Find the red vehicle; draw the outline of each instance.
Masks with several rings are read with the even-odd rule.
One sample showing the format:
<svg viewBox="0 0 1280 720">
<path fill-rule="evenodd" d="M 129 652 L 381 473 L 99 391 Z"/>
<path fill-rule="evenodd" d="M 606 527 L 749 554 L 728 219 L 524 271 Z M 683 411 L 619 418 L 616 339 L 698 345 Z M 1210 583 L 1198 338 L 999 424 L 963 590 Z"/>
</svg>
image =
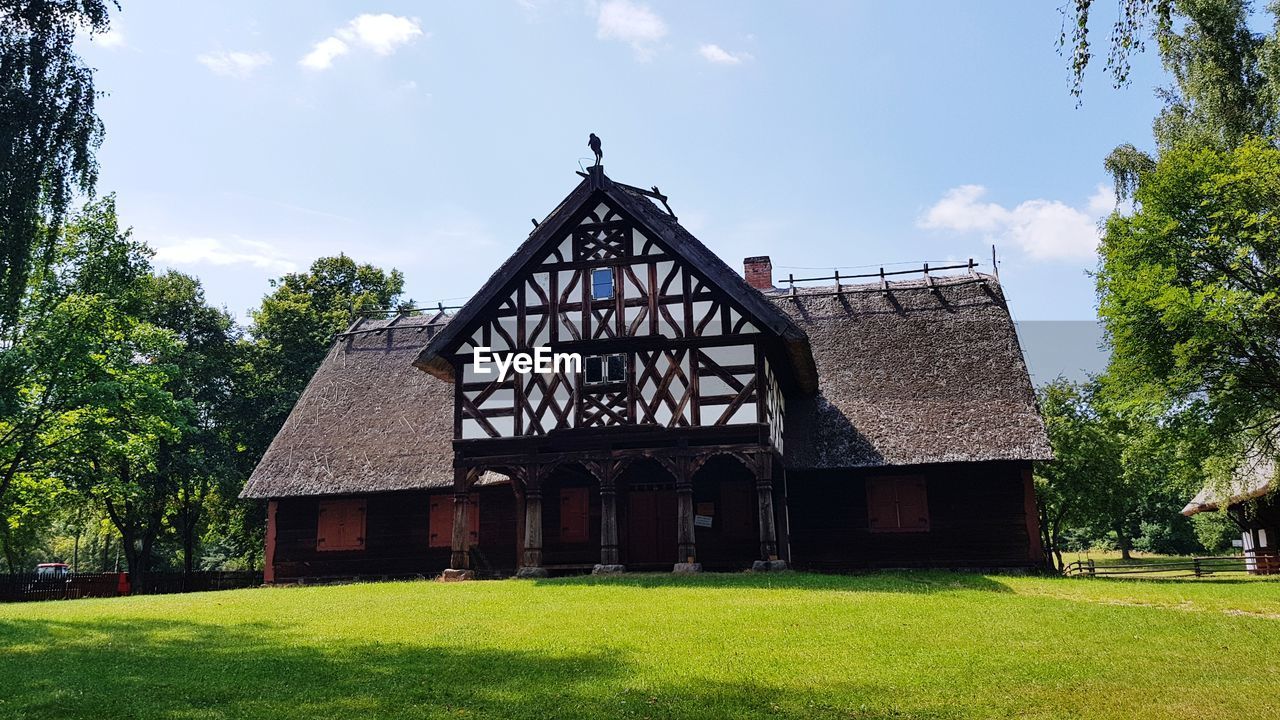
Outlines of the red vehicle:
<svg viewBox="0 0 1280 720">
<path fill-rule="evenodd" d="M 70 567 L 65 563 L 41 563 L 36 566 L 37 579 L 42 581 L 49 580 L 67 580 L 70 576 Z"/>
<path fill-rule="evenodd" d="M 25 587 L 25 593 L 29 598 L 42 599 L 64 599 L 75 596 L 71 586 L 72 573 L 69 566 L 64 563 L 42 563 L 37 565 L 35 572 L 35 578 Z"/>
</svg>

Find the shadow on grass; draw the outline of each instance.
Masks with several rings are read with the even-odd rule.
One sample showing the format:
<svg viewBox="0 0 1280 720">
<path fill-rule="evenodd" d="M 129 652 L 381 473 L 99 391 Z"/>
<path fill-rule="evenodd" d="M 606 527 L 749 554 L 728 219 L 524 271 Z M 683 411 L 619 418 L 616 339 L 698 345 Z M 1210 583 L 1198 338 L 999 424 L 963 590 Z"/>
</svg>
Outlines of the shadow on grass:
<svg viewBox="0 0 1280 720">
<path fill-rule="evenodd" d="M 751 589 L 913 593 L 923 594 L 960 591 L 1012 592 L 1012 588 L 995 578 L 981 574 L 944 571 L 882 571 L 851 575 L 841 575 L 798 572 L 766 573 L 706 573 L 694 575 L 679 575 L 668 573 L 629 573 L 618 575 L 596 576 L 589 575 L 535 580 L 536 584 L 553 586 L 590 585 L 608 585 L 646 588 Z"/>
<path fill-rule="evenodd" d="M 849 709 L 826 704 L 813 693 L 795 693 L 746 678 L 741 682 L 636 683 L 637 668 L 617 651 L 582 654 L 413 645 L 398 638 L 349 640 L 300 634 L 281 624 L 216 625 L 174 620 L 100 618 L 86 621 L 44 620 L 0 620 L 0 716 L 7 718 L 389 718 L 485 717 L 518 718 L 596 718 L 849 717 Z M 895 710 L 862 710 L 858 718 L 900 717 Z"/>
<path fill-rule="evenodd" d="M 524 714 L 514 703 L 545 710 L 588 690 L 602 679 L 618 676 L 625 668 L 618 659 L 604 655 L 555 655 L 450 647 L 411 646 L 393 638 L 349 642 L 298 637 L 275 625 L 222 626 L 179 621 L 107 619 L 81 622 L 16 620 L 0 621 L 0 678 L 8 696 L 0 702 L 0 716 L 37 718 L 188 717 L 430 717 L 466 712 L 506 715 Z"/>
</svg>

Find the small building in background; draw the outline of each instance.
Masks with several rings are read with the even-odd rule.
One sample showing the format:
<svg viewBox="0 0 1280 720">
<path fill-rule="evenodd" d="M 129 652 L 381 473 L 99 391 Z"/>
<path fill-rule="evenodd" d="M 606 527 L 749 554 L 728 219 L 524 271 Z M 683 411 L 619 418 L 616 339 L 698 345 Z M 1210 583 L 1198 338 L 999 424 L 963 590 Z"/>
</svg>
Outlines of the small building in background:
<svg viewBox="0 0 1280 720">
<path fill-rule="evenodd" d="M 1242 545 L 1247 570 L 1254 574 L 1280 574 L 1280 491 L 1276 485 L 1276 463 L 1269 458 L 1252 457 L 1245 460 L 1237 470 L 1233 479 L 1223 488 L 1207 485 L 1182 509 L 1182 514 L 1189 517 L 1203 512 L 1224 510 L 1241 531 Z"/>
</svg>

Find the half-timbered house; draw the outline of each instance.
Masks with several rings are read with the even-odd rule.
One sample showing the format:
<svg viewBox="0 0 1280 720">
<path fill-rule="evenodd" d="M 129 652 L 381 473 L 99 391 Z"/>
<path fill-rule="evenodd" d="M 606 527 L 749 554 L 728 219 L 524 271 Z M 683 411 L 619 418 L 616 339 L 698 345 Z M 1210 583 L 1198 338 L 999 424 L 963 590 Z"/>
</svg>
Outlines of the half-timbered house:
<svg viewBox="0 0 1280 720">
<path fill-rule="evenodd" d="M 434 574 L 447 568 L 538 576 L 557 571 L 829 568 L 914 566 L 1028 568 L 1042 562 L 1030 467 L 1051 454 L 1013 325 L 997 278 L 967 268 L 958 274 L 898 282 L 885 275 L 871 283 L 775 288 L 768 257 L 748 258 L 740 275 L 682 227 L 661 193 L 614 182 L 596 166 L 457 313 L 363 320 L 341 334 L 246 486 L 243 496 L 268 499 L 267 572 L 273 580 L 334 576 Z M 538 369 L 519 359 L 541 350 L 581 360 Z M 503 358 L 505 374 L 488 361 Z"/>
<path fill-rule="evenodd" d="M 1277 484 L 1278 470 L 1276 461 L 1262 453 L 1252 453 L 1241 461 L 1224 487 L 1211 483 L 1200 490 L 1181 512 L 1188 517 L 1204 512 L 1223 511 L 1241 532 L 1241 546 L 1247 571 L 1253 574 L 1280 575 L 1280 488 Z"/>
</svg>

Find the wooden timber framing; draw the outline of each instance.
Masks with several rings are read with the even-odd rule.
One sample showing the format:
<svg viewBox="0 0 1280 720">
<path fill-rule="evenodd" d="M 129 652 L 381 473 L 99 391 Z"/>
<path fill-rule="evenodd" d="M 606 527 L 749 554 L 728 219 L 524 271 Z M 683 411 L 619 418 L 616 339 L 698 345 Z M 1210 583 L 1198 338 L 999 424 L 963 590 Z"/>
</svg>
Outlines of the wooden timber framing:
<svg viewBox="0 0 1280 720">
<path fill-rule="evenodd" d="M 520 573 L 533 578 L 545 573 L 546 512 L 557 518 L 561 501 L 545 497 L 547 478 L 571 464 L 587 469 L 599 492 L 590 512 L 598 512 L 599 566 L 613 568 L 622 566 L 620 510 L 628 510 L 621 478 L 629 465 L 643 459 L 664 468 L 674 490 L 674 562 L 692 565 L 698 561 L 694 477 L 711 457 L 736 457 L 752 478 L 760 561 L 779 558 L 773 467 L 782 467 L 784 384 L 796 391 L 808 387 L 812 367 L 805 338 L 792 321 L 695 240 L 665 224 L 670 215 L 653 216 L 648 194 L 615 184 L 594 168 L 580 185 L 418 356 L 417 367 L 454 382 L 455 528 L 466 528 L 468 488 L 474 477 L 495 471 L 510 476 L 520 510 Z M 536 348 L 599 358 L 599 368 L 621 356 L 624 372 L 588 382 L 583 372 L 558 371 L 499 377 L 476 369 L 473 350 L 481 346 L 495 353 L 528 352 Z M 452 560 L 457 570 L 470 566 L 465 530 L 455 530 Z"/>
</svg>

